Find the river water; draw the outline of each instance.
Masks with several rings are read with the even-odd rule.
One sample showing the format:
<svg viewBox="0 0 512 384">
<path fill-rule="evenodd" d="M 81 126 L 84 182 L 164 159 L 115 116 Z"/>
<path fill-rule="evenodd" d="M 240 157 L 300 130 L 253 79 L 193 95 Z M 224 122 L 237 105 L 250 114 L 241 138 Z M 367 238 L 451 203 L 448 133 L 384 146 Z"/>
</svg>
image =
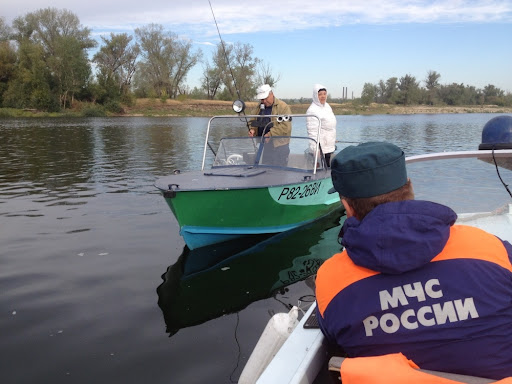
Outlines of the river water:
<svg viewBox="0 0 512 384">
<path fill-rule="evenodd" d="M 299 303 L 306 306 L 313 298 L 307 276 L 312 275 L 323 261 L 339 249 L 336 239 L 343 219 L 337 213 L 309 227 L 285 235 L 240 241 L 221 247 L 189 252 L 179 234 L 177 222 L 153 184 L 156 179 L 177 169 L 186 170 L 200 167 L 207 118 L 115 118 L 59 119 L 0 119 L 0 379 L 2 383 L 228 383 L 235 382 L 270 316 Z M 455 115 L 421 115 L 337 116 L 339 147 L 351 142 L 378 140 L 391 141 L 402 147 L 407 155 L 443 151 L 478 149 L 483 125 L 494 116 L 487 114 L 459 114 Z M 427 195 L 437 187 L 427 184 L 424 170 L 422 179 Z"/>
</svg>

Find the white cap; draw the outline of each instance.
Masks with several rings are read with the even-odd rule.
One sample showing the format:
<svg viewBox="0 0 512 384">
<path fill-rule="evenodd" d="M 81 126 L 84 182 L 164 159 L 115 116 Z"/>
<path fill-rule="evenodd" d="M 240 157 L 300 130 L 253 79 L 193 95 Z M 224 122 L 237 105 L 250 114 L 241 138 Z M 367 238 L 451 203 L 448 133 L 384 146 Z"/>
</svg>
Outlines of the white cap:
<svg viewBox="0 0 512 384">
<path fill-rule="evenodd" d="M 266 84 L 264 84 L 257 88 L 257 96 L 256 96 L 259 100 L 267 98 L 269 94 L 272 89 L 271 89 L 270 85 Z"/>
</svg>

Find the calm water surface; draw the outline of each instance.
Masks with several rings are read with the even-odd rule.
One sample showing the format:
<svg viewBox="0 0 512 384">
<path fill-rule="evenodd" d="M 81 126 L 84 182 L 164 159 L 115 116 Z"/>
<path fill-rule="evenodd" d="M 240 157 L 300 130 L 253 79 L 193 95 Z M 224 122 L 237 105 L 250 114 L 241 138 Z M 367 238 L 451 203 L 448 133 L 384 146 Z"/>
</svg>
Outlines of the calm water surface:
<svg viewBox="0 0 512 384">
<path fill-rule="evenodd" d="M 336 240 L 340 225 L 340 215 L 333 215 L 306 229 L 279 236 L 261 238 L 257 244 L 247 240 L 224 247 L 188 252 L 178 232 L 178 225 L 160 194 L 153 187 L 154 180 L 177 169 L 186 170 L 200 167 L 207 118 L 97 118 L 91 119 L 4 119 L 0 120 L 0 355 L 0 378 L 2 383 L 204 383 L 225 383 L 236 382 L 249 355 L 271 315 L 299 302 L 311 302 L 311 289 L 304 278 L 313 273 L 321 262 L 339 249 Z M 385 140 L 399 144 L 408 155 L 430 152 L 476 149 L 481 139 L 481 128 L 494 115 L 482 114 L 456 115 L 364 116 L 338 116 L 338 139 L 350 142 Z"/>
</svg>

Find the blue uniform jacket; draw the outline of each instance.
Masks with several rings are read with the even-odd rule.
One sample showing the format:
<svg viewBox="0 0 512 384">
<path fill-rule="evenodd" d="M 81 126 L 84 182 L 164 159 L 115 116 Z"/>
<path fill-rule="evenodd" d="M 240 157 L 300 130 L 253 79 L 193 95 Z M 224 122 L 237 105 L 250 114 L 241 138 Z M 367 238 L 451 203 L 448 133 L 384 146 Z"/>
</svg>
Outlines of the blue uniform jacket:
<svg viewBox="0 0 512 384">
<path fill-rule="evenodd" d="M 327 260 L 318 271 L 316 284 L 317 308 L 320 327 L 330 342 L 341 345 L 350 357 L 379 355 L 400 352 L 423 368 L 498 379 L 512 375 L 512 245 L 474 227 L 454 225 L 457 216 L 450 208 L 431 202 L 411 200 L 378 205 L 361 222 L 352 217 L 345 221 L 342 232 L 344 251 Z"/>
</svg>

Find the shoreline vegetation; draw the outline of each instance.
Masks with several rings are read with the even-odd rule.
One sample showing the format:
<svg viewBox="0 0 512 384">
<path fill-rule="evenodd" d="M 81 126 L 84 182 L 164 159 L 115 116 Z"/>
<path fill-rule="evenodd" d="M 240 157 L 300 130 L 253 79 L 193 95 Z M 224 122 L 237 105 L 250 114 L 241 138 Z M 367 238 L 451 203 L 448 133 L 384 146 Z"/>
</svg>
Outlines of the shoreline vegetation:
<svg viewBox="0 0 512 384">
<path fill-rule="evenodd" d="M 165 100 L 153 98 L 136 99 L 132 106 L 123 105 L 118 113 L 107 112 L 95 104 L 77 103 L 75 107 L 62 112 L 54 113 L 40 111 L 33 109 L 22 109 L 0 108 L 0 117 L 101 117 L 114 116 L 137 117 L 210 117 L 216 115 L 230 115 L 234 114 L 231 101 L 208 100 L 201 100 L 189 99 L 181 101 L 169 99 Z M 372 103 L 364 106 L 356 101 L 348 101 L 343 103 L 329 103 L 335 115 L 368 115 L 391 114 L 401 115 L 408 114 L 443 114 L 466 113 L 512 113 L 512 107 L 505 107 L 494 105 L 443 106 L 413 105 L 396 105 Z M 305 104 L 289 104 L 293 114 L 305 114 L 310 103 Z M 246 114 L 250 114 L 257 108 L 257 102 L 246 102 Z"/>
<path fill-rule="evenodd" d="M 0 107 L 0 117 L 71 117 L 154 116 L 205 116 L 233 114 L 230 101 L 237 97 L 256 103 L 254 89 L 261 84 L 270 84 L 273 88 L 280 79 L 280 75 L 272 73 L 271 65 L 254 55 L 254 48 L 250 43 L 234 42 L 226 50 L 221 41 L 207 55 L 190 41 L 177 38 L 176 33 L 159 24 L 151 23 L 134 28 L 133 33 L 112 33 L 108 36 L 101 36 L 101 42 L 96 41 L 89 28 L 81 24 L 77 15 L 65 9 L 47 7 L 19 16 L 10 25 L 0 16 Z M 378 83 L 365 82 L 359 98 L 347 99 L 348 87 L 344 87 L 343 97 L 329 98 L 335 114 L 341 115 L 483 113 L 512 113 L 512 93 L 490 83 L 482 87 L 461 83 L 440 83 L 441 73 L 429 68 L 423 80 L 409 74 L 380 79 Z M 287 98 L 281 95 L 282 100 L 289 104 L 293 113 L 304 114 L 311 101 L 311 97 Z M 201 63 L 203 64 L 199 86 L 192 87 L 187 81 L 190 70 Z M 90 57 L 91 48 L 96 48 L 94 56 Z M 331 79 L 339 84 L 341 80 Z"/>
</svg>

